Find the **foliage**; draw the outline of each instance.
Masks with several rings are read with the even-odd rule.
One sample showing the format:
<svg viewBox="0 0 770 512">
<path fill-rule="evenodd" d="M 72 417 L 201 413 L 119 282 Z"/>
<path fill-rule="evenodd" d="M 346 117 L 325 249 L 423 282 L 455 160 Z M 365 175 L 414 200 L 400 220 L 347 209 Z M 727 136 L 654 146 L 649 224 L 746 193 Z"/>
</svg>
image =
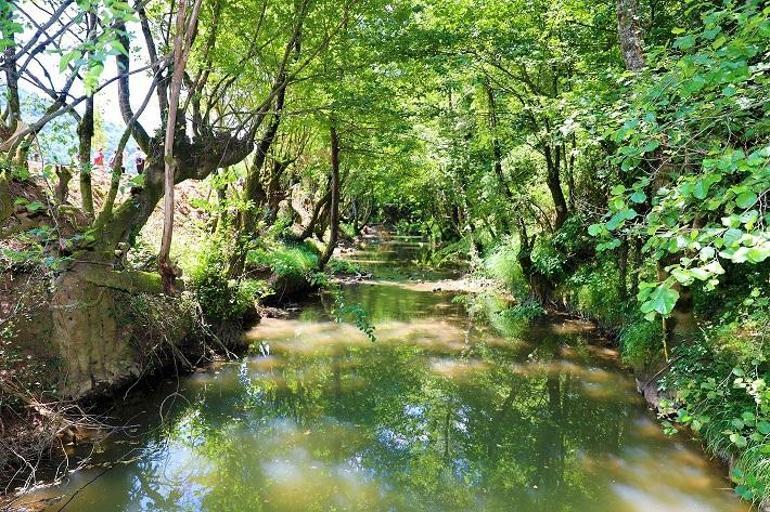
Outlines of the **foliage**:
<svg viewBox="0 0 770 512">
<path fill-rule="evenodd" d="M 664 266 L 669 275 L 662 282 L 650 281 L 640 289 L 641 310 L 651 318 L 670 315 L 679 297 L 675 285 L 688 286 L 701 282 L 706 291 L 713 290 L 729 271 L 741 272 L 737 267 L 762 263 L 770 256 L 766 203 L 763 199 L 770 188 L 770 127 L 768 120 L 767 90 L 769 86 L 766 57 L 770 41 L 770 10 L 757 1 L 726 3 L 702 12 L 702 24 L 690 30 L 679 28 L 671 52 L 659 55 L 650 72 L 635 82 L 622 124 L 611 136 L 619 146 L 616 159 L 628 185 L 618 184 L 612 188 L 607 221 L 590 227 L 593 235 L 612 234 L 644 238 L 644 252 Z"/>
<path fill-rule="evenodd" d="M 331 291 L 336 317 L 352 321 L 372 339 L 371 321 L 361 306 L 343 302 L 331 274 L 360 273 L 358 266 L 336 258 L 320 273 L 320 250 L 335 239 L 332 210 L 341 212 L 342 236 L 352 239 L 365 224 L 379 224 L 402 234 L 425 236 L 435 250 L 419 256 L 425 266 L 470 268 L 503 284 L 519 302 L 512 309 L 484 296 L 475 310 L 503 332 L 514 333 L 549 306 L 560 303 L 617 331 L 624 359 L 638 367 L 658 362 L 661 341 L 690 324 L 667 381 L 680 422 L 696 427 L 715 448 L 742 456 L 739 493 L 752 499 L 770 496 L 767 480 L 749 459 L 761 455 L 767 418 L 760 381 L 765 379 L 764 329 L 770 241 L 770 7 L 760 0 L 660 1 L 432 0 L 301 1 L 243 0 L 204 2 L 182 91 L 179 133 L 172 150 L 180 192 L 175 244 L 192 293 L 209 323 L 237 321 L 267 292 L 266 280 L 302 281 Z M 112 268 L 152 269 L 157 266 L 153 244 L 165 170 L 163 132 L 143 123 L 168 116 L 167 48 L 178 3 L 166 0 L 141 2 L 46 0 L 44 9 L 26 2 L 0 3 L 0 50 L 4 50 L 0 124 L 0 264 L 4 273 L 34 267 L 56 276 L 78 260 Z M 123 129 L 147 155 L 144 174 L 130 179 L 115 167 L 115 187 L 92 172 L 90 144 L 114 144 Z M 632 17 L 644 41 L 627 41 L 618 24 L 625 4 L 639 4 Z M 644 68 L 626 69 L 622 45 L 632 42 L 643 52 Z M 99 106 L 120 109 L 124 123 L 117 128 Z M 90 100 L 96 104 L 93 134 L 84 119 Z M 129 112 L 145 99 L 152 102 L 146 113 Z M 63 175 L 77 176 L 78 194 Z M 191 180 L 198 194 L 187 197 Z"/>
<path fill-rule="evenodd" d="M 618 342 L 620 346 L 622 357 L 624 362 L 636 368 L 641 368 L 658 358 L 661 352 L 661 341 L 664 335 L 660 322 L 650 322 L 643 318 L 637 318 L 629 321 L 622 328 L 618 336 Z"/>
<path fill-rule="evenodd" d="M 502 243 L 494 248 L 484 259 L 483 264 L 483 270 L 484 274 L 501 283 L 508 289 L 513 291 L 514 295 L 518 297 L 523 297 L 527 295 L 527 284 L 518 262 L 518 249 L 513 240 L 506 243 Z"/>
<path fill-rule="evenodd" d="M 530 299 L 523 302 L 518 303 L 511 307 L 501 312 L 500 316 L 507 320 L 525 320 L 530 321 L 545 315 L 546 311 L 540 303 Z"/>
<path fill-rule="evenodd" d="M 258 247 L 249 251 L 247 255 L 247 263 L 260 266 L 266 267 L 279 276 L 305 277 L 317 270 L 319 261 L 319 253 L 315 247 L 307 243 L 293 244 L 295 243 L 265 242 L 262 247 Z"/>
<path fill-rule="evenodd" d="M 327 265 L 326 268 L 328 272 L 334 275 L 357 275 L 362 273 L 362 270 L 359 264 L 346 259 L 336 258 L 332 258 Z"/>
<path fill-rule="evenodd" d="M 254 280 L 238 280 L 230 278 L 227 273 L 229 267 L 226 246 L 223 242 L 215 239 L 208 242 L 204 248 L 199 252 L 196 260 L 189 270 L 188 278 L 189 287 L 200 307 L 207 321 L 215 325 L 225 324 L 229 322 L 239 322 L 249 309 L 254 307 L 255 301 L 266 293 L 266 286 L 261 282 Z"/>
</svg>

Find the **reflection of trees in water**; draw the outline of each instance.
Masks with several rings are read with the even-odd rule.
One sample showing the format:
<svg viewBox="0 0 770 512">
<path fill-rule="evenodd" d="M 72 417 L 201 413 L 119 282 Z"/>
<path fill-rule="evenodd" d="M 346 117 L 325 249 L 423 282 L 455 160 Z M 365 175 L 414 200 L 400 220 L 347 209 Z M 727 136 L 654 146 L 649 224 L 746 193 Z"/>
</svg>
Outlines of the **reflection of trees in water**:
<svg viewBox="0 0 770 512">
<path fill-rule="evenodd" d="M 512 363 L 522 360 L 519 354 L 481 347 L 470 352 L 489 364 L 452 379 L 431 372 L 428 359 L 420 356 L 415 346 L 374 345 L 369 349 L 336 347 L 309 353 L 288 353 L 275 377 L 265 376 L 250 383 L 259 392 L 235 393 L 241 401 L 234 410 L 244 410 L 238 429 L 255 433 L 246 443 L 241 435 L 228 434 L 228 422 L 215 412 L 202 407 L 199 418 L 207 441 L 197 451 L 213 464 L 205 480 L 211 484 L 210 499 L 220 495 L 223 500 L 242 493 L 244 499 L 259 499 L 254 481 L 268 485 L 269 477 L 253 470 L 259 465 L 243 461 L 270 458 L 271 450 L 264 445 L 296 432 L 282 432 L 281 420 L 289 420 L 297 432 L 342 429 L 343 435 L 310 435 L 296 442 L 312 452 L 313 458 L 329 464 L 345 464 L 354 458 L 365 475 L 387 483 L 388 493 L 384 503 L 411 508 L 467 508 L 481 499 L 487 507 L 497 508 L 514 502 L 521 509 L 560 509 L 562 504 L 590 503 L 592 496 L 603 494 L 599 482 L 584 473 L 579 454 L 616 451 L 624 426 L 624 405 L 585 396 L 569 374 L 547 369 L 533 375 L 512 372 Z M 241 489 L 225 482 L 246 478 L 253 483 Z M 552 354 L 540 350 L 540 359 L 547 360 Z M 559 347 L 545 339 L 541 347 Z"/>
<path fill-rule="evenodd" d="M 281 353 L 271 370 L 249 371 L 245 362 L 240 371 L 222 371 L 215 384 L 191 385 L 192 404 L 175 408 L 162 432 L 158 433 L 145 458 L 112 476 L 110 485 L 124 510 L 139 502 L 154 510 L 269 510 L 292 509 L 291 498 L 304 507 L 326 509 L 339 500 L 354 508 L 419 510 L 426 509 L 572 510 L 608 501 L 605 479 L 593 477 L 585 468 L 583 455 L 615 453 L 628 423 L 627 406 L 621 400 L 605 399 L 585 393 L 585 381 L 563 370 L 556 355 L 567 337 L 545 331 L 537 331 L 537 348 L 513 343 L 508 348 L 482 343 L 471 344 L 462 356 L 446 359 L 457 373 L 433 371 L 436 360 L 412 344 L 376 343 L 369 346 L 326 345 L 311 352 Z M 350 471 L 358 485 L 339 479 L 342 470 Z M 285 489 L 286 481 L 294 481 L 301 489 Z"/>
</svg>

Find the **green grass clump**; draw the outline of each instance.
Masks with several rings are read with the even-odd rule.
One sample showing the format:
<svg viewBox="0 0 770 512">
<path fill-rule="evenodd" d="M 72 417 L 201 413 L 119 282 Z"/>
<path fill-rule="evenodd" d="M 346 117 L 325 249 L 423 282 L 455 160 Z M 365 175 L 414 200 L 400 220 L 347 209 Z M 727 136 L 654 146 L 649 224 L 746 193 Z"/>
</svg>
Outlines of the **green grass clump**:
<svg viewBox="0 0 770 512">
<path fill-rule="evenodd" d="M 484 258 L 484 263 L 483 267 L 488 276 L 493 278 L 505 284 L 506 286 L 511 287 L 521 273 L 517 258 L 517 249 L 511 244 L 503 244 L 496 247 L 489 255 Z"/>
<path fill-rule="evenodd" d="M 317 249 L 308 243 L 287 243 L 275 242 L 250 250 L 247 255 L 247 264 L 266 267 L 279 276 L 286 276 L 299 277 L 308 275 L 318 269 L 320 259 L 320 255 Z"/>
<path fill-rule="evenodd" d="M 617 268 L 614 261 L 610 259 L 594 265 L 580 267 L 564 284 L 564 291 L 568 294 L 570 305 L 583 316 L 596 320 L 602 325 L 614 328 L 620 327 L 629 322 L 629 317 L 635 311 L 634 306 L 621 300 L 619 291 L 620 287 Z"/>
<path fill-rule="evenodd" d="M 639 317 L 627 323 L 621 330 L 618 337 L 618 341 L 621 351 L 623 362 L 634 367 L 642 367 L 647 363 L 654 360 L 656 356 L 661 350 L 663 337 L 662 326 L 660 322 L 651 322 L 638 315 Z"/>
</svg>

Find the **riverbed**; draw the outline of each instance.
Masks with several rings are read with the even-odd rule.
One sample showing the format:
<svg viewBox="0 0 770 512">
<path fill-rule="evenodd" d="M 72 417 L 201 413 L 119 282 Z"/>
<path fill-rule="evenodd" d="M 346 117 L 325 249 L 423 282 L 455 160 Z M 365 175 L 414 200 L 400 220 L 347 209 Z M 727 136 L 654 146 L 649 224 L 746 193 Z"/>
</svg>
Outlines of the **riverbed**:
<svg viewBox="0 0 770 512">
<path fill-rule="evenodd" d="M 60 485 L 41 489 L 16 504 L 48 511 L 98 512 L 121 511 L 473 511 L 740 511 L 749 507 L 736 499 L 725 476 L 726 468 L 708 460 L 698 445 L 683 434 L 666 436 L 635 390 L 632 378 L 588 324 L 555 317 L 529 325 L 506 315 L 495 297 L 467 301 L 458 289 L 447 291 L 425 284 L 452 276 L 422 273 L 408 262 L 418 254 L 419 242 L 394 239 L 348 256 L 374 272 L 377 278 L 342 285 L 342 303 L 358 306 L 374 329 L 373 341 L 353 321 L 337 318 L 341 302 L 328 294 L 310 298 L 284 318 L 267 318 L 245 334 L 254 347 L 250 354 L 236 361 L 221 362 L 173 382 L 166 382 L 139 401 L 113 413 L 122 421 L 138 425 L 112 435 L 88 449 L 93 455 L 88 467 L 69 475 Z"/>
</svg>

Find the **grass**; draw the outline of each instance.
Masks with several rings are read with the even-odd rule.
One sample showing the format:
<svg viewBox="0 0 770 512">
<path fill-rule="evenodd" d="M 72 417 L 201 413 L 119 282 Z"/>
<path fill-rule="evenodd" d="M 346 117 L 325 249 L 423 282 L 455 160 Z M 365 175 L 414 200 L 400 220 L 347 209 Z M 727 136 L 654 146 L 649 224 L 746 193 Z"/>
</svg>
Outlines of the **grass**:
<svg viewBox="0 0 770 512">
<path fill-rule="evenodd" d="M 317 249 L 308 243 L 267 242 L 262 246 L 250 251 L 247 256 L 247 264 L 266 267 L 279 276 L 287 276 L 298 277 L 305 276 L 317 270 L 320 259 L 320 255 Z"/>
</svg>

